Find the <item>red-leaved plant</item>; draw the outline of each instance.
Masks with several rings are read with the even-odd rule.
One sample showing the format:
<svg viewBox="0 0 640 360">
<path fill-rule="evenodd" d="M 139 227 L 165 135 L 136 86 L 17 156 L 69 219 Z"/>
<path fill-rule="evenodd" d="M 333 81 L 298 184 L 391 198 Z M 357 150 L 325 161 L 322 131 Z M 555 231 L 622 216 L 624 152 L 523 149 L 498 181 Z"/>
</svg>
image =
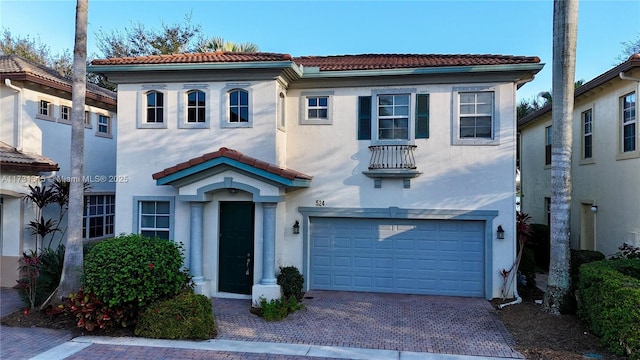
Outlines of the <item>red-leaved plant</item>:
<svg viewBox="0 0 640 360">
<path fill-rule="evenodd" d="M 77 326 L 91 332 L 97 329 L 107 329 L 113 327 L 126 327 L 135 324 L 138 314 L 138 310 L 137 306 L 131 305 L 110 308 L 104 302 L 100 300 L 92 293 L 87 293 L 81 288 L 77 293 L 68 295 L 65 311 L 69 313 L 74 314 L 77 320 Z"/>
</svg>

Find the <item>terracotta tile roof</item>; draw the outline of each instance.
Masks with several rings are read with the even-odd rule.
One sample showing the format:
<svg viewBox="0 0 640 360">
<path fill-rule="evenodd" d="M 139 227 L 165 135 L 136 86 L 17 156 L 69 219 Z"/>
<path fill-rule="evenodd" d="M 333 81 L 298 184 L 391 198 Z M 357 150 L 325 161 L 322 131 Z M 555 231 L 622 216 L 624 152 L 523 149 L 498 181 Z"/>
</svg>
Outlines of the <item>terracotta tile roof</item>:
<svg viewBox="0 0 640 360">
<path fill-rule="evenodd" d="M 43 172 L 58 171 L 59 169 L 58 165 L 50 159 L 40 155 L 24 153 L 9 145 L 3 142 L 0 142 L 0 167 L 3 171 L 16 170 L 31 172 Z"/>
<path fill-rule="evenodd" d="M 261 62 L 280 61 L 292 61 L 299 65 L 307 67 L 318 67 L 322 71 L 370 70 L 381 69 L 410 68 L 456 66 L 503 65 L 511 64 L 539 63 L 540 59 L 535 57 L 500 55 L 475 55 L 471 54 L 455 55 L 420 54 L 371 54 L 324 56 L 312 56 L 292 57 L 287 54 L 263 53 L 210 52 L 212 53 L 196 53 L 117 58 L 93 60 L 92 65 L 124 65 L 195 63 Z"/>
<path fill-rule="evenodd" d="M 321 71 L 369 70 L 376 69 L 414 68 L 431 67 L 460 66 L 497 65 L 532 63 L 540 63 L 539 57 L 533 57 L 498 55 L 475 55 L 471 54 L 453 55 L 423 54 L 362 54 L 360 55 L 316 56 L 306 56 L 293 58 L 295 62 L 306 67 L 319 67 Z"/>
<path fill-rule="evenodd" d="M 29 61 L 17 55 L 0 55 L 0 78 L 7 78 L 19 80 L 27 80 L 54 87 L 71 93 L 72 80 L 70 77 L 66 77 L 54 70 L 45 66 Z M 115 92 L 109 90 L 92 83 L 87 83 L 87 93 L 97 100 L 104 99 L 108 100 L 115 105 L 117 96 Z"/>
<path fill-rule="evenodd" d="M 289 180 L 301 179 L 302 180 L 311 180 L 312 177 L 299 172 L 288 169 L 281 168 L 276 165 L 265 162 L 252 157 L 247 156 L 235 150 L 223 147 L 217 151 L 209 153 L 203 155 L 178 164 L 174 166 L 165 169 L 152 175 L 153 180 L 157 180 L 178 172 L 206 162 L 213 159 L 224 157 L 230 159 L 235 160 L 261 170 L 280 176 Z"/>
<path fill-rule="evenodd" d="M 218 52 L 198 53 L 170 54 L 166 55 L 156 55 L 136 57 L 130 57 L 103 59 L 97 59 L 92 61 L 91 65 L 123 65 L 146 64 L 161 64 L 184 63 L 221 63 L 254 62 L 291 61 L 292 57 L 288 54 L 270 53 L 256 53 L 230 52 L 216 51 Z"/>
</svg>

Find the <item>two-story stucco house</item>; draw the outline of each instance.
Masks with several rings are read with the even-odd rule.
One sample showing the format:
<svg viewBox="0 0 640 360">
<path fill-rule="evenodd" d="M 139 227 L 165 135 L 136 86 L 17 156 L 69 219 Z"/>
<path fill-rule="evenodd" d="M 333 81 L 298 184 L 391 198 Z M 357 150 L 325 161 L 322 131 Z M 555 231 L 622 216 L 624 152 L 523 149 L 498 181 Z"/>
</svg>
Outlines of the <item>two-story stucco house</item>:
<svg viewBox="0 0 640 360">
<path fill-rule="evenodd" d="M 18 260 L 22 254 L 49 244 L 37 244 L 36 238 L 25 226 L 36 217 L 32 203 L 23 200 L 23 196 L 29 192 L 28 185 L 41 185 L 46 178 L 70 180 L 71 118 L 71 80 L 46 67 L 35 64 L 15 55 L 1 55 L 0 60 L 0 223 L 1 286 L 14 286 L 18 277 Z M 87 206 L 85 217 L 85 234 L 87 239 L 95 239 L 113 235 L 114 226 L 116 138 L 116 98 L 115 93 L 88 83 L 86 95 L 85 114 L 85 174 L 90 186 L 86 194 Z M 57 209 L 49 208 L 44 211 L 44 217 L 58 220 Z M 62 233 L 56 233 L 54 247 L 62 240 Z"/>
<path fill-rule="evenodd" d="M 499 297 L 502 282 L 497 270 L 510 267 L 514 261 L 516 145 L 515 92 L 543 67 L 538 58 L 495 55 L 359 55 L 292 57 L 287 54 L 218 52 L 94 60 L 90 69 L 118 84 L 118 134 L 117 175 L 129 180 L 117 184 L 116 233 L 131 232 L 160 236 L 185 243 L 186 261 L 200 292 L 210 296 L 229 297 L 277 298 L 281 294 L 275 278 L 278 266 L 296 265 L 305 276 L 305 289 L 342 290 L 485 297 Z M 505 230 L 505 239 L 497 239 L 498 226 Z"/>
<path fill-rule="evenodd" d="M 637 113 L 637 95 L 640 90 L 640 54 L 635 54 L 625 62 L 594 78 L 575 90 L 575 102 L 573 115 L 572 180 L 571 228 L 571 244 L 573 248 L 602 251 L 605 255 L 613 255 L 622 243 L 627 242 L 640 247 L 640 136 Z M 549 225 L 550 220 L 549 207 L 551 195 L 551 133 L 552 127 L 551 106 L 547 106 L 519 120 L 518 125 L 521 137 L 522 210 L 531 215 L 535 222 Z"/>
</svg>

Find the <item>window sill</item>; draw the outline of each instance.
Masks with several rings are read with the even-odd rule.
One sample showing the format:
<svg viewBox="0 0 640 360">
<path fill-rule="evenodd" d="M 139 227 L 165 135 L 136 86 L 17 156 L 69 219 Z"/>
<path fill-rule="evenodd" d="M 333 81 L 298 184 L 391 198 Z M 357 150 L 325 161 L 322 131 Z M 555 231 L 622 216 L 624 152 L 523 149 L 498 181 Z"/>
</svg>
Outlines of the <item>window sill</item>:
<svg viewBox="0 0 640 360">
<path fill-rule="evenodd" d="M 330 119 L 318 120 L 304 119 L 300 121 L 300 125 L 332 125 L 332 120 Z"/>
<path fill-rule="evenodd" d="M 55 122 L 55 118 L 51 117 L 52 116 L 47 116 L 40 114 L 36 114 L 36 119 L 48 121 Z"/>
<path fill-rule="evenodd" d="M 231 123 L 227 122 L 223 124 L 222 123 L 222 128 L 253 128 L 252 123 L 245 122 L 241 123 Z"/>
<path fill-rule="evenodd" d="M 166 129 L 167 127 L 165 123 L 141 123 L 137 125 L 139 129 Z"/>
<path fill-rule="evenodd" d="M 624 160 L 631 159 L 640 158 L 640 151 L 636 150 L 637 151 L 630 152 L 620 153 L 616 156 L 616 160 Z"/>
<path fill-rule="evenodd" d="M 111 139 L 113 138 L 112 134 L 108 133 L 96 132 L 95 136 L 98 137 L 106 138 Z"/>
<path fill-rule="evenodd" d="M 591 158 L 586 158 L 588 159 L 582 159 L 579 161 L 579 165 L 591 165 L 596 163 L 595 159 Z"/>
<path fill-rule="evenodd" d="M 545 170 L 550 170 L 552 166 L 550 165 L 552 164 L 545 164 L 544 167 Z"/>
<path fill-rule="evenodd" d="M 500 145 L 500 143 L 499 139 L 464 139 L 456 138 L 458 139 L 453 139 L 452 144 L 452 145 L 457 146 L 496 146 Z"/>
<path fill-rule="evenodd" d="M 205 129 L 209 128 L 209 123 L 207 122 L 202 122 L 200 123 L 179 123 L 178 129 Z"/>
</svg>

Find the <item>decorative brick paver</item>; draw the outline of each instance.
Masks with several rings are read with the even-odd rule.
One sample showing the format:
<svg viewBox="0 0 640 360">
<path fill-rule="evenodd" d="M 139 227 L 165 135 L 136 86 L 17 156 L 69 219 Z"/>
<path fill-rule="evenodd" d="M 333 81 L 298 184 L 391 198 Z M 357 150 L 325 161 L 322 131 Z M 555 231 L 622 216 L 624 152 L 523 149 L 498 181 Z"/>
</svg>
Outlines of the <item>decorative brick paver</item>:
<svg viewBox="0 0 640 360">
<path fill-rule="evenodd" d="M 278 322 L 269 322 L 249 313 L 250 300 L 213 298 L 213 304 L 219 339 L 353 347 L 375 349 L 500 357 L 523 358 L 512 346 L 516 343 L 498 318 L 495 310 L 486 300 L 475 298 L 325 291 L 311 291 L 306 294 L 304 300 L 305 308 Z"/>
</svg>

